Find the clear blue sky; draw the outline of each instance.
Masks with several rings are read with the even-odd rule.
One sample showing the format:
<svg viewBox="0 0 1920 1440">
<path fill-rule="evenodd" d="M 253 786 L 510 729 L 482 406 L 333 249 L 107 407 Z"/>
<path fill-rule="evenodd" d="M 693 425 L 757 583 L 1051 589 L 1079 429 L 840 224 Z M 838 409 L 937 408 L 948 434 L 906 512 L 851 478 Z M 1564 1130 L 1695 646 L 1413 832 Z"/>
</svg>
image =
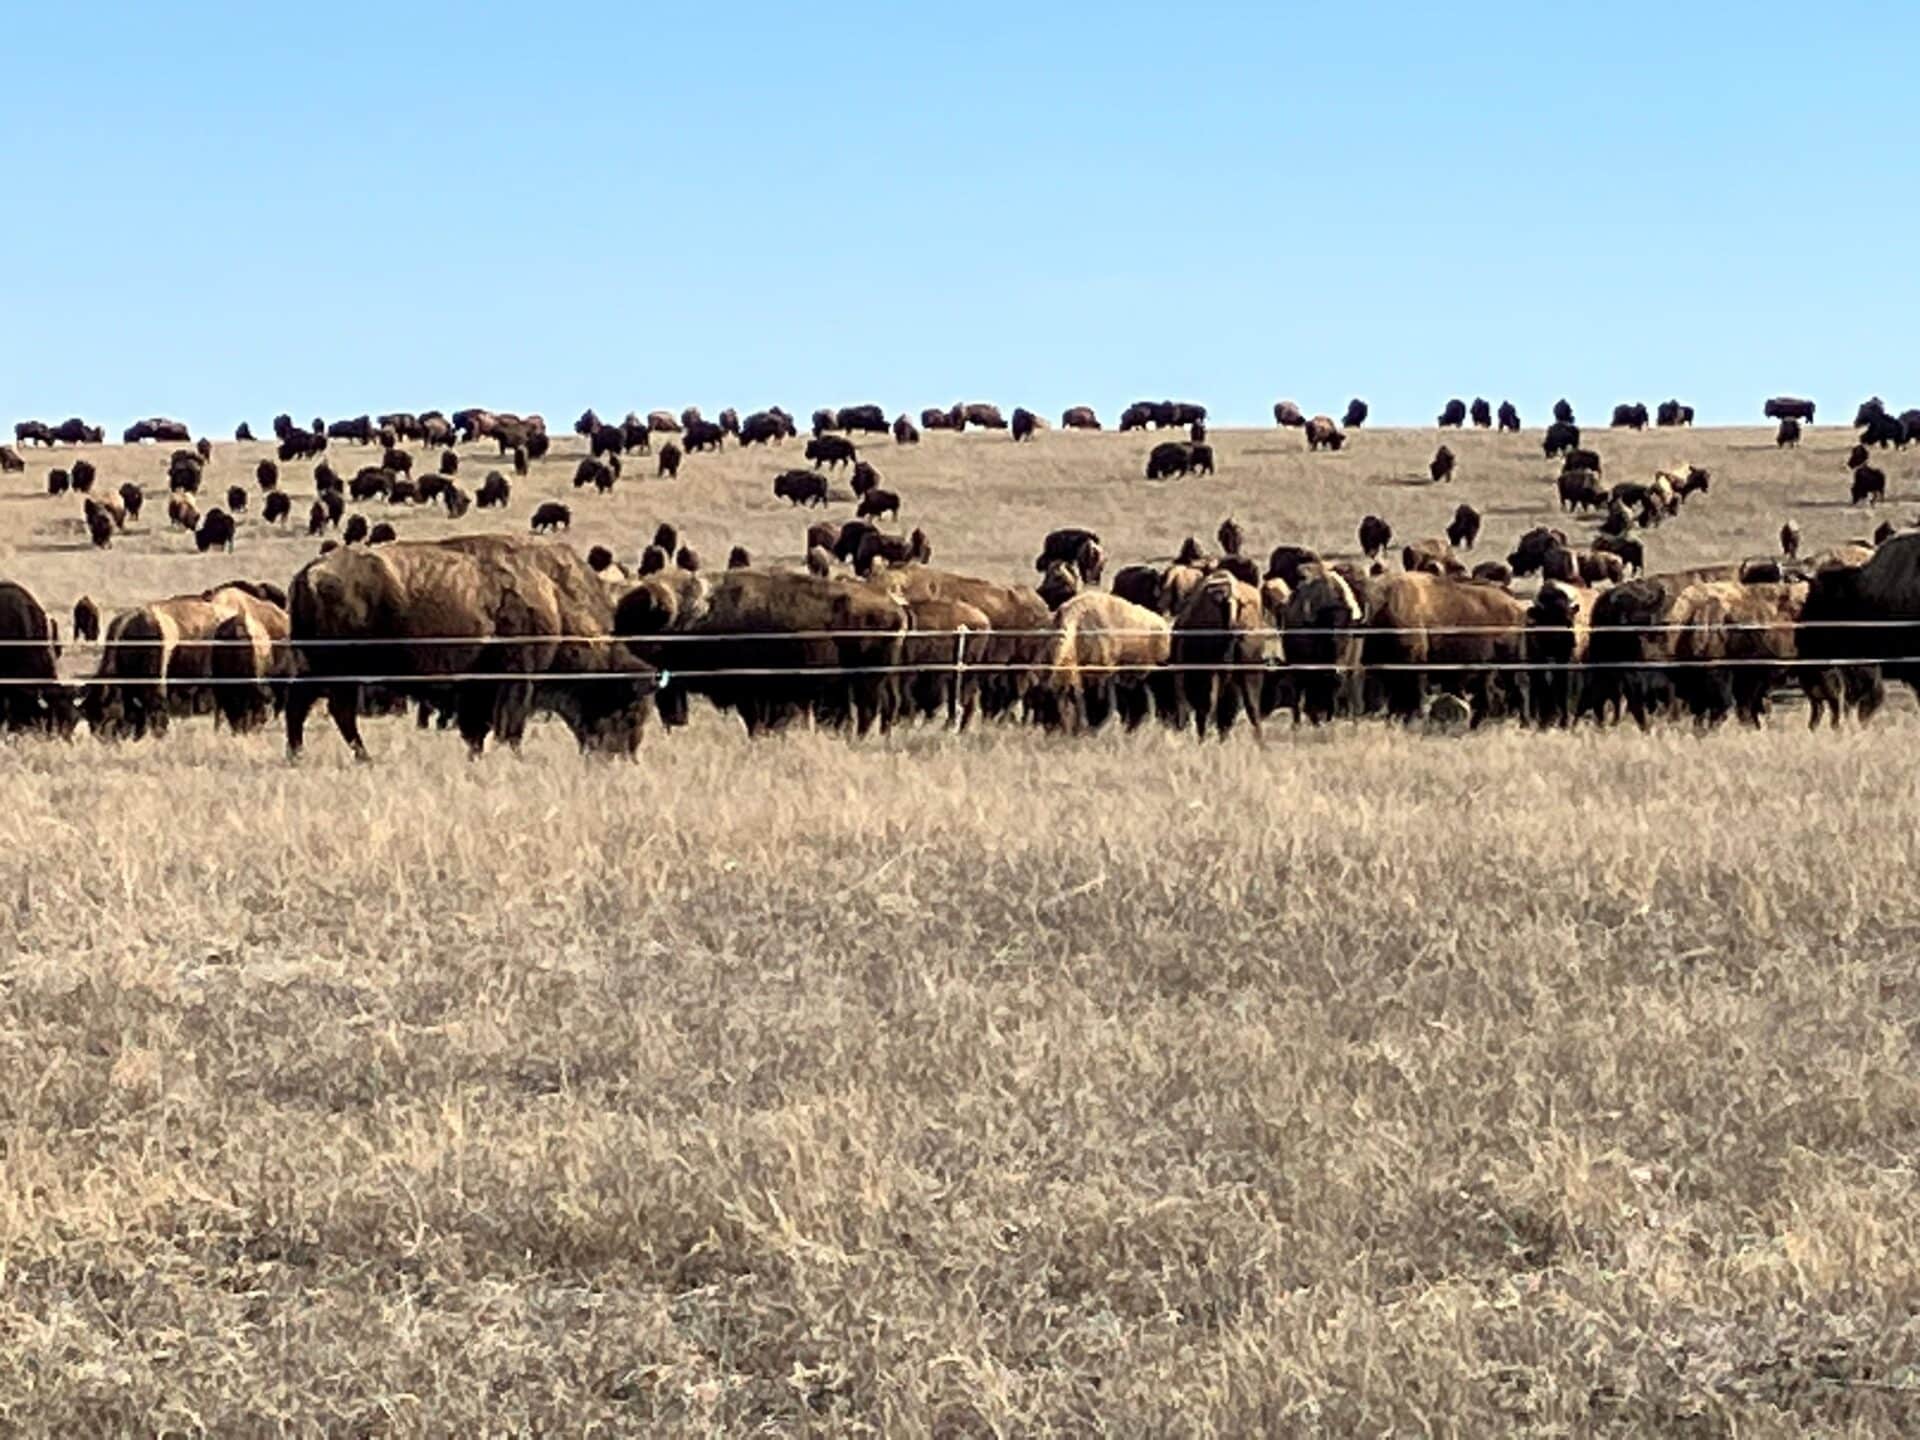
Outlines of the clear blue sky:
<svg viewBox="0 0 1920 1440">
<path fill-rule="evenodd" d="M 1920 16 L 1911 6 L 1731 4 L 973 5 L 334 5 L 323 10 L 222 0 L 193 6 L 16 6 L 0 127 L 12 194 L 0 232 L 0 415 L 126 419 L 160 411 L 220 433 L 240 419 L 482 404 L 569 419 L 580 409 L 879 402 L 891 411 L 972 397 L 1045 410 L 1167 396 L 1207 401 L 1218 420 L 1265 420 L 1275 397 L 1330 411 L 1365 394 L 1379 419 L 1429 422 L 1447 395 L 1513 397 L 1531 424 L 1564 392 L 1587 419 L 1618 399 L 1690 399 L 1706 421 L 1754 420 L 1767 393 L 1809 393 L 1835 413 L 1876 389 L 1901 406 L 1920 403 L 1912 361 L 1920 301 L 1912 276 Z"/>
</svg>

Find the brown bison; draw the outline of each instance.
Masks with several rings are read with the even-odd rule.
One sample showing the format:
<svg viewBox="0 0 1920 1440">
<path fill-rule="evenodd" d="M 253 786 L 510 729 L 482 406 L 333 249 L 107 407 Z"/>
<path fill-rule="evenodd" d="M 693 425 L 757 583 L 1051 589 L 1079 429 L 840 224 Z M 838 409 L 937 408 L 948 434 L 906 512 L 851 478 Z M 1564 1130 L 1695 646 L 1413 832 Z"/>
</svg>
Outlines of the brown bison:
<svg viewBox="0 0 1920 1440">
<path fill-rule="evenodd" d="M 1367 402 L 1357 397 L 1350 401 L 1344 413 L 1342 424 L 1346 430 L 1355 430 L 1361 428 L 1365 425 L 1370 413 Z"/>
<path fill-rule="evenodd" d="M 1102 428 L 1096 412 L 1091 406 L 1076 406 L 1068 409 L 1062 414 L 1061 429 L 1067 429 L 1096 431 Z"/>
<path fill-rule="evenodd" d="M 852 442 L 839 435 L 823 434 L 812 438 L 807 442 L 804 453 L 805 458 L 817 468 L 830 468 L 842 465 L 851 466 L 857 459 L 857 451 Z"/>
<path fill-rule="evenodd" d="M 879 563 L 893 569 L 915 563 L 924 564 L 930 563 L 932 556 L 930 543 L 923 530 L 917 528 L 905 537 L 873 531 L 863 539 L 853 561 L 856 574 L 863 577 L 870 575 Z"/>
<path fill-rule="evenodd" d="M 1327 449 L 1337 452 L 1343 448 L 1345 436 L 1329 417 L 1320 415 L 1307 420 L 1304 430 L 1310 452 Z"/>
<path fill-rule="evenodd" d="M 1453 398 L 1446 403 L 1436 422 L 1440 428 L 1459 428 L 1465 425 L 1468 418 L 1468 408 L 1465 402 L 1457 398 Z"/>
<path fill-rule="evenodd" d="M 1457 507 L 1445 533 L 1449 543 L 1458 548 L 1470 550 L 1475 546 L 1481 530 L 1482 520 L 1479 512 L 1470 505 L 1463 503 Z"/>
<path fill-rule="evenodd" d="M 1469 418 L 1476 428 L 1491 428 L 1493 421 L 1491 406 L 1485 398 L 1476 397 L 1469 407 Z"/>
<path fill-rule="evenodd" d="M 1047 428 L 1047 423 L 1039 416 L 1025 407 L 1016 407 L 1011 418 L 1011 435 L 1013 440 L 1018 442 L 1031 440 L 1040 430 Z"/>
<path fill-rule="evenodd" d="M 893 427 L 893 437 L 896 444 L 901 446 L 916 445 L 920 443 L 921 435 L 919 430 L 906 415 L 902 414 L 896 418 Z"/>
<path fill-rule="evenodd" d="M 1359 528 L 1358 536 L 1362 553 L 1370 559 L 1376 558 L 1392 543 L 1393 533 L 1391 524 L 1380 517 L 1371 514 L 1363 518 Z"/>
<path fill-rule="evenodd" d="M 71 692 L 59 681 L 57 667 L 59 652 L 57 626 L 31 592 L 13 581 L 0 581 L 0 726 L 9 731 L 69 736 L 75 727 L 75 712 Z M 83 622 L 81 606 L 75 606 L 76 628 Z M 98 615 L 92 614 L 93 634 L 98 635 Z M 83 599 L 82 603 L 91 611 L 93 602 Z"/>
<path fill-rule="evenodd" d="M 856 510 L 857 518 L 877 518 L 888 516 L 897 519 L 900 507 L 900 499 L 896 492 L 877 487 L 868 490 L 861 498 Z"/>
<path fill-rule="evenodd" d="M 1770 420 L 1793 419 L 1812 426 L 1815 416 L 1815 402 L 1793 397 L 1775 397 L 1766 401 L 1763 408 L 1765 417 Z"/>
<path fill-rule="evenodd" d="M 1360 702 L 1357 686 L 1363 639 L 1358 632 L 1364 609 L 1347 579 L 1326 566 L 1312 566 L 1299 573 L 1284 605 L 1282 639 L 1285 663 L 1292 678 L 1296 718 L 1302 710 L 1313 725 L 1327 722 L 1341 714 L 1358 714 Z"/>
<path fill-rule="evenodd" d="M 1257 735 L 1260 729 L 1266 680 L 1281 654 L 1279 637 L 1258 589 L 1223 571 L 1214 571 L 1190 592 L 1173 622 L 1170 659 L 1178 675 L 1180 695 L 1199 735 L 1204 737 L 1210 723 L 1224 740 L 1242 713 Z"/>
<path fill-rule="evenodd" d="M 1448 446 L 1442 444 L 1437 449 L 1429 465 L 1430 480 L 1435 484 L 1452 480 L 1456 467 L 1456 456 Z"/>
<path fill-rule="evenodd" d="M 452 713 L 471 753 L 478 757 L 491 733 L 517 749 L 531 714 L 544 709 L 564 719 L 582 749 L 631 754 L 637 746 L 654 690 L 653 669 L 610 638 L 616 631 L 608 589 L 568 545 L 491 534 L 438 542 L 397 542 L 374 549 L 341 549 L 308 564 L 293 580 L 288 606 L 300 678 L 287 689 L 286 722 L 289 753 L 299 755 L 311 706 L 324 695 L 339 733 L 359 759 L 368 754 L 358 728 L 361 674 L 381 674 L 392 691 Z"/>
<path fill-rule="evenodd" d="M 1164 669 L 1172 649 L 1171 627 L 1165 617 L 1110 593 L 1088 590 L 1069 599 L 1058 608 L 1047 647 L 1046 668 L 1035 690 L 1037 711 L 1044 724 L 1069 731 L 1096 730 L 1116 715 L 1128 730 L 1135 728 L 1155 709 L 1168 716 L 1173 710 L 1172 676 Z"/>
<path fill-rule="evenodd" d="M 1034 568 L 1043 573 L 1056 563 L 1072 566 L 1081 580 L 1088 584 L 1099 584 L 1103 574 L 1104 556 L 1098 535 L 1093 531 L 1081 528 L 1063 528 L 1049 532 L 1044 539 L 1041 552 L 1034 562 Z"/>
<path fill-rule="evenodd" d="M 785 499 L 794 505 L 809 504 L 823 506 L 828 503 L 828 489 L 826 480 L 816 472 L 803 470 L 788 470 L 775 477 L 773 484 L 773 493 L 776 499 Z"/>
<path fill-rule="evenodd" d="M 1421 716 L 1427 691 L 1434 686 L 1467 700 L 1474 724 L 1504 709 L 1518 694 L 1513 666 L 1520 658 L 1526 606 L 1502 588 L 1420 572 L 1383 577 L 1369 591 L 1362 664 L 1378 675 L 1390 716 L 1410 721 Z"/>
<path fill-rule="evenodd" d="M 0 445 L 0 473 L 15 474 L 25 472 L 25 461 L 13 446 Z"/>
<path fill-rule="evenodd" d="M 1283 400 L 1275 403 L 1273 407 L 1273 414 L 1276 425 L 1288 428 L 1304 428 L 1307 424 L 1307 417 L 1293 401 Z"/>
<path fill-rule="evenodd" d="M 559 502 L 548 501 L 538 506 L 531 518 L 531 528 L 534 533 L 538 533 L 570 528 L 571 514 L 569 507 Z"/>
</svg>

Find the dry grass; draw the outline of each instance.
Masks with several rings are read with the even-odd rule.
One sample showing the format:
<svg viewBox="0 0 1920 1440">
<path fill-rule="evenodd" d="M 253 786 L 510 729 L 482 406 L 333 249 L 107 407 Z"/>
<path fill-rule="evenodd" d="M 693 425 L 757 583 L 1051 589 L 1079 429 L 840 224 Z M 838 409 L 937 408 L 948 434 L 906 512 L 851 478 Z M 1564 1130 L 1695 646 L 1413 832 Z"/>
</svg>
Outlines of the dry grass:
<svg viewBox="0 0 1920 1440">
<path fill-rule="evenodd" d="M 1444 742 L 1367 725 L 1205 746 L 1158 732 L 1069 743 L 1011 730 L 865 743 L 803 733 L 752 745 L 711 715 L 624 767 L 582 762 L 554 729 L 475 767 L 451 738 L 380 726 L 371 769 L 327 743 L 292 770 L 270 734 L 239 743 L 192 724 L 145 748 L 12 744 L 0 817 L 1 1429 L 69 1434 L 146 1431 L 947 1433 L 1911 1433 L 1920 1426 L 1914 1022 L 1920 991 L 1914 782 L 1892 759 L 1914 734 L 1903 716 L 1865 732 L 1481 734 Z M 1309 467 L 1291 435 L 1224 434 L 1222 477 L 1152 488 L 1131 478 L 1137 438 L 939 441 L 879 460 L 947 560 L 998 575 L 1022 568 L 1048 524 L 1090 520 L 1124 561 L 1237 513 L 1256 538 L 1342 544 L 1368 509 L 1412 537 L 1467 497 L 1489 512 L 1489 550 L 1545 512 L 1536 447 L 1469 435 L 1452 489 L 1402 488 L 1434 437 L 1386 436 Z M 1837 431 L 1783 460 L 1742 432 L 1607 443 L 1609 464 L 1690 459 L 1717 469 L 1713 495 L 1653 537 L 1659 564 L 1763 550 L 1785 512 L 1822 545 L 1872 523 L 1818 503 L 1844 494 Z M 56 604 L 174 592 L 239 571 L 282 578 L 311 545 L 243 534 L 239 556 L 207 558 L 150 525 L 107 558 L 45 547 L 78 502 L 5 498 L 17 550 L 4 567 Z M 717 564 L 731 540 L 791 555 L 801 522 L 762 494 L 772 462 L 736 457 L 581 503 L 575 540 L 634 543 L 667 515 Z"/>
</svg>

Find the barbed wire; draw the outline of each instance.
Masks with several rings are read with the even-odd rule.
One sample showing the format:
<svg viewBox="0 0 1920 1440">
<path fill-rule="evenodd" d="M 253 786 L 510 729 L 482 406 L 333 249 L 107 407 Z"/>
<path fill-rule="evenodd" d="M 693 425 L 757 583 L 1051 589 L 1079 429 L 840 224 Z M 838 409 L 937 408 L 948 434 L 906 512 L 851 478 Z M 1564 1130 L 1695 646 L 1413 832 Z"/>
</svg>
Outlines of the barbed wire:
<svg viewBox="0 0 1920 1440">
<path fill-rule="evenodd" d="M 827 641 L 844 639 L 926 641 L 964 637 L 981 640 L 1058 638 L 1070 633 L 1127 639 L 1215 639 L 1239 637 L 1320 638 L 1492 637 L 1535 634 L 1582 633 L 1612 636 L 1796 632 L 1801 630 L 1836 631 L 1920 630 L 1920 617 L 1909 619 L 1716 621 L 1709 623 L 1661 622 L 1627 625 L 1521 625 L 1323 626 L 1197 629 L 1088 627 L 1071 633 L 1058 627 L 1006 629 L 859 629 L 728 632 L 652 632 L 629 634 L 442 635 L 377 637 L 251 638 L 188 637 L 182 638 L 102 637 L 98 639 L 0 637 L 0 649 L 42 650 L 54 643 L 64 650 L 181 648 L 290 649 L 297 651 L 376 647 L 537 646 L 622 644 L 631 647 Z"/>
</svg>

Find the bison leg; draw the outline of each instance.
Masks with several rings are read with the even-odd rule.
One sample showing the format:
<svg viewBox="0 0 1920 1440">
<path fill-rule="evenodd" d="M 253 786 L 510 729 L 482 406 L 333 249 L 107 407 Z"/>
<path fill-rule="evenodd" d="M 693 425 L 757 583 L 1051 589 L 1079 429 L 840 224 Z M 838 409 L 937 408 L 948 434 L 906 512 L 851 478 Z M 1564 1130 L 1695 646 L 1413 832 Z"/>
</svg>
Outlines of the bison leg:
<svg viewBox="0 0 1920 1440">
<path fill-rule="evenodd" d="M 347 683 L 327 687 L 328 706 L 338 732 L 350 748 L 357 761 L 366 762 L 370 758 L 359 730 L 358 718 L 360 691 L 359 685 Z M 290 718 L 289 723 L 290 747 L 293 726 Z"/>
<path fill-rule="evenodd" d="M 469 682 L 459 686 L 455 704 L 459 733 L 467 745 L 471 759 L 478 760 L 483 753 L 486 740 L 493 727 L 500 700 L 497 686 L 484 682 Z"/>
</svg>

